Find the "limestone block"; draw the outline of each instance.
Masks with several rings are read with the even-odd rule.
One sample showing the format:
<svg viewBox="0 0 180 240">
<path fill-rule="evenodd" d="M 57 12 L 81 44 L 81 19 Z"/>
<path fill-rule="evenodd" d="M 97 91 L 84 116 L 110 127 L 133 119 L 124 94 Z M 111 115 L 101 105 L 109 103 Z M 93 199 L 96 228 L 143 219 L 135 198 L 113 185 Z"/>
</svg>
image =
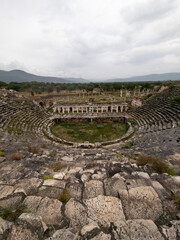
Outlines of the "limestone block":
<svg viewBox="0 0 180 240">
<path fill-rule="evenodd" d="M 118 239 L 125 240 L 154 240 L 152 239 L 160 240 L 164 240 L 164 239 L 159 231 L 157 227 L 152 220 L 136 219 L 138 220 L 128 220 L 127 222 L 123 221 L 118 221 L 112 224 L 112 231 L 114 235 L 115 239 L 116 240 L 120 240 Z"/>
<path fill-rule="evenodd" d="M 92 220 L 96 222 L 104 227 L 109 227 L 111 222 L 117 221 L 120 220 L 125 220 L 125 218 L 122 207 L 121 200 L 117 198 L 108 196 L 104 196 L 100 195 L 98 197 L 92 198 L 84 201 L 88 209 L 87 211 L 88 213 L 88 217 Z"/>
<path fill-rule="evenodd" d="M 37 215 L 41 216 L 44 222 L 48 225 L 52 225 L 60 227 L 62 227 L 63 223 L 63 219 L 64 221 L 61 211 L 62 204 L 59 200 L 55 199 L 51 199 L 47 197 L 46 197 L 42 199 L 38 207 L 37 211 Z"/>
<path fill-rule="evenodd" d="M 104 195 L 103 183 L 101 181 L 97 180 L 90 180 L 90 181 L 85 183 L 84 188 L 84 193 L 83 195 L 84 199 L 89 199 L 95 197 L 97 197 L 99 195 Z"/>
<path fill-rule="evenodd" d="M 87 212 L 85 208 L 82 204 L 75 200 L 76 199 L 71 198 L 68 202 L 65 207 L 65 214 L 70 220 L 70 226 L 76 228 L 81 227 L 87 224 Z"/>
<path fill-rule="evenodd" d="M 120 198 L 121 198 L 125 213 L 128 219 L 151 219 L 154 221 L 158 219 L 161 215 L 163 212 L 162 204 L 157 194 L 153 188 L 148 186 L 143 186 L 145 187 L 141 187 L 131 188 L 128 192 L 124 190 L 125 191 L 119 191 Z"/>
</svg>

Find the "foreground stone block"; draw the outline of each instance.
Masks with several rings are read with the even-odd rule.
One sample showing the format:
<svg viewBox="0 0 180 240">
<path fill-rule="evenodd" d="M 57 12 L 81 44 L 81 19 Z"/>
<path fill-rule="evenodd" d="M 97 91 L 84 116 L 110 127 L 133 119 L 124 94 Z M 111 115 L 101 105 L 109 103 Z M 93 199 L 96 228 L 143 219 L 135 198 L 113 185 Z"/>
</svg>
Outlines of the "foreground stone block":
<svg viewBox="0 0 180 240">
<path fill-rule="evenodd" d="M 16 188 L 20 187 L 23 188 L 27 195 L 35 195 L 37 193 L 38 189 L 41 185 L 43 181 L 42 180 L 42 179 L 35 178 L 31 178 L 29 179 L 25 179 L 16 185 Z"/>
<path fill-rule="evenodd" d="M 53 225 L 58 227 L 62 227 L 63 225 L 63 217 L 61 211 L 62 204 L 59 200 L 55 199 L 51 199 L 47 197 L 45 197 L 40 203 L 38 208 L 37 211 L 37 215 L 41 216 L 44 222 L 48 225 Z"/>
<path fill-rule="evenodd" d="M 7 240 L 26 240 L 24 239 L 29 240 L 39 240 L 39 238 L 37 234 L 32 232 L 30 229 L 25 229 L 21 226 L 16 226 L 14 225 L 11 230 L 7 238 Z"/>
<path fill-rule="evenodd" d="M 164 240 L 164 239 L 159 231 L 157 227 L 152 220 L 136 219 L 138 220 L 128 220 L 127 222 L 123 221 L 119 221 L 114 223 L 112 223 L 112 232 L 114 236 L 115 240 L 120 240 L 118 239 L 125 240 Z"/>
<path fill-rule="evenodd" d="M 70 199 L 66 205 L 65 208 L 65 214 L 70 220 L 70 226 L 76 228 L 82 227 L 83 226 L 87 224 L 87 212 L 85 208 L 82 204 L 77 201 L 73 199 Z"/>
<path fill-rule="evenodd" d="M 102 231 L 100 234 L 91 239 L 92 240 L 111 240 L 111 235 L 109 234 L 104 234 Z"/>
<path fill-rule="evenodd" d="M 19 223 L 17 224 L 24 226 L 22 227 L 30 229 L 34 234 L 35 232 L 37 236 L 38 235 L 39 238 L 42 238 L 44 233 L 47 229 L 47 227 L 45 223 L 43 222 L 41 217 L 31 213 L 24 213 L 20 215 L 17 222 Z"/>
<path fill-rule="evenodd" d="M 28 196 L 24 201 L 24 203 L 27 208 L 27 209 L 33 211 L 31 212 L 37 215 L 37 216 L 41 216 L 45 224 L 49 225 L 53 225 L 58 227 L 62 227 L 64 223 L 64 219 L 61 212 L 62 203 L 58 200 L 57 199 L 53 199 L 46 197 L 44 198 L 36 196 Z"/>
<path fill-rule="evenodd" d="M 84 201 L 88 209 L 88 217 L 100 225 L 104 227 L 109 227 L 111 222 L 117 221 L 120 220 L 125 220 L 125 218 L 122 207 L 121 200 L 117 198 L 108 196 L 103 196 L 99 195 L 98 197 L 87 200 Z"/>
<path fill-rule="evenodd" d="M 62 229 L 55 232 L 52 237 L 45 239 L 48 240 L 80 240 L 80 236 L 79 238 L 78 233 L 75 232 L 74 229 L 70 228 L 66 229 Z"/>
<path fill-rule="evenodd" d="M 122 190 L 124 191 L 119 191 L 120 198 L 121 198 L 125 213 L 127 217 L 127 219 L 150 219 L 154 221 L 156 220 L 162 215 L 163 211 L 162 205 L 160 200 L 157 194 L 153 188 L 148 186 L 143 186 L 145 187 L 140 187 L 132 188 L 128 191 Z"/>
<path fill-rule="evenodd" d="M 1 218 L 0 219 L 0 239 L 4 239 L 1 237 L 11 228 L 12 224 L 12 223 L 5 220 Z"/>
<path fill-rule="evenodd" d="M 162 228 L 161 226 L 162 232 L 168 240 L 171 240 L 180 239 L 180 221 L 172 220 L 174 221 L 171 221 L 172 226 L 170 227 L 166 226 L 162 226 Z"/>
<path fill-rule="evenodd" d="M 99 195 L 104 195 L 103 184 L 101 181 L 96 180 L 92 180 L 90 181 L 85 183 L 84 195 L 84 199 L 88 199 L 96 197 Z"/>
</svg>

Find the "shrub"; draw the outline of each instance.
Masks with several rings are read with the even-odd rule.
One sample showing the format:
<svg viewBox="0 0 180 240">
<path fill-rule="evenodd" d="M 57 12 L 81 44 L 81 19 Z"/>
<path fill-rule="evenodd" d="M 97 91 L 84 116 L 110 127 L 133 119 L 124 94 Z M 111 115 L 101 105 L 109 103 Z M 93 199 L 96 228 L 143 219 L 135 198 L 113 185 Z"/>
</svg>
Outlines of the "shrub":
<svg viewBox="0 0 180 240">
<path fill-rule="evenodd" d="M 144 96 L 144 100 L 145 100 L 149 99 L 152 95 L 150 92 L 148 95 Z"/>
<path fill-rule="evenodd" d="M 51 169 L 53 169 L 57 171 L 61 169 L 62 168 L 62 164 L 59 162 L 55 163 L 53 163 L 47 166 Z"/>
<path fill-rule="evenodd" d="M 19 160 L 23 159 L 23 157 L 22 153 L 18 152 L 14 152 L 16 153 L 12 153 L 10 156 L 10 159 L 13 160 Z"/>
<path fill-rule="evenodd" d="M 19 216 L 24 212 L 25 208 L 26 207 L 22 204 L 18 206 L 14 209 L 13 209 L 9 207 L 7 207 L 5 208 L 0 211 L 0 217 L 8 221 L 12 222 L 16 221 Z"/>
<path fill-rule="evenodd" d="M 133 147 L 131 146 L 134 146 L 134 142 L 131 141 L 127 143 L 122 147 L 126 149 Z"/>
<path fill-rule="evenodd" d="M 28 146 L 28 151 L 34 154 L 36 154 L 40 152 L 40 147 L 38 146 Z"/>
<path fill-rule="evenodd" d="M 165 162 L 161 159 L 155 156 L 152 156 L 143 154 L 139 156 L 137 160 L 137 165 L 139 166 L 143 166 L 147 164 L 149 164 L 152 168 L 155 171 L 159 173 L 168 173 L 170 175 L 176 175 L 175 170 L 172 168 Z"/>
<path fill-rule="evenodd" d="M 44 175 L 43 177 L 43 181 L 44 180 L 54 179 L 54 177 L 49 175 Z"/>
<path fill-rule="evenodd" d="M 174 203 L 179 205 L 180 207 L 180 195 L 179 194 L 175 192 L 176 193 L 172 193 L 172 199 Z"/>
<path fill-rule="evenodd" d="M 180 96 L 175 96 L 170 99 L 170 103 L 180 103 Z"/>
<path fill-rule="evenodd" d="M 68 202 L 71 197 L 70 196 L 69 190 L 67 189 L 63 189 L 63 191 L 59 192 L 58 196 L 57 197 L 58 200 L 65 204 Z"/>
<path fill-rule="evenodd" d="M 5 153 L 4 152 L 0 152 L 0 157 L 4 157 L 5 155 Z"/>
<path fill-rule="evenodd" d="M 119 152 L 115 154 L 115 157 L 121 158 L 122 157 L 122 153 L 120 152 Z"/>
</svg>

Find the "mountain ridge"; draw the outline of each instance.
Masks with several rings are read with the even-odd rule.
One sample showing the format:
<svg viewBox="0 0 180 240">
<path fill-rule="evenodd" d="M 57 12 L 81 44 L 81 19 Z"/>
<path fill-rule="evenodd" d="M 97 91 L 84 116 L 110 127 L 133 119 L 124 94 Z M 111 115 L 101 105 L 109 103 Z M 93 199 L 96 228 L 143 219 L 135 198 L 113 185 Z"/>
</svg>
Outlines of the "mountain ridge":
<svg viewBox="0 0 180 240">
<path fill-rule="evenodd" d="M 71 78 L 58 77 L 44 76 L 40 76 L 33 74 L 17 69 L 9 71 L 0 70 L 0 81 L 7 82 L 5 83 L 14 82 L 30 82 L 34 81 L 39 82 L 44 82 L 65 83 L 80 83 L 101 82 L 130 82 L 151 81 L 157 81 L 180 80 L 180 73 L 176 72 L 157 74 L 152 74 L 139 76 L 135 76 L 126 78 L 117 78 L 101 80 L 89 80 L 81 78 L 75 78 L 71 77 Z"/>
</svg>

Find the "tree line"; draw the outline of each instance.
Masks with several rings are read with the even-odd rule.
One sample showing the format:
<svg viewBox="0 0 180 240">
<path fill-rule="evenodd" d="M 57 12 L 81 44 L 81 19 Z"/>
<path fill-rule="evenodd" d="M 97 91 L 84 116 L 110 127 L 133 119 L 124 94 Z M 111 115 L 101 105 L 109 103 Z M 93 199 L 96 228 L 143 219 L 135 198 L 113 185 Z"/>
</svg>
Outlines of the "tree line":
<svg viewBox="0 0 180 240">
<path fill-rule="evenodd" d="M 105 91 L 105 92 L 109 91 L 113 92 L 114 91 L 119 91 L 125 89 L 131 91 L 140 89 L 142 92 L 143 88 L 144 90 L 149 89 L 154 89 L 155 86 L 160 86 L 165 83 L 161 81 L 153 82 L 116 82 L 108 83 L 100 82 L 102 83 L 97 82 L 89 83 L 55 83 L 35 82 L 20 82 L 22 83 L 17 82 L 13 82 L 7 83 L 0 81 L 0 88 L 12 89 L 18 91 L 22 92 L 23 91 L 27 91 L 32 93 L 33 96 L 34 92 L 36 94 L 57 92 L 58 93 L 63 90 L 71 91 L 78 90 L 83 90 L 87 92 L 94 91 L 92 90 L 97 90 L 101 92 Z"/>
</svg>

